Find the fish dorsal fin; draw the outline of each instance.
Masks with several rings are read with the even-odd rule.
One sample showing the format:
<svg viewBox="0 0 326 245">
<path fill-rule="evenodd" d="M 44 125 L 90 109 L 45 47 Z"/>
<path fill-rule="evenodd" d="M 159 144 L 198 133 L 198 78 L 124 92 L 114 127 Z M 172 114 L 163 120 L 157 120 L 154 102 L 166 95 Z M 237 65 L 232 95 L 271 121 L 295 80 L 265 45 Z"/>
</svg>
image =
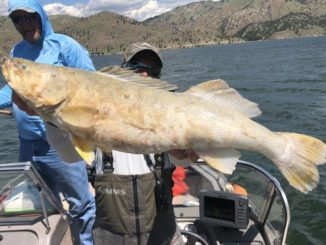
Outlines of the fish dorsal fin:
<svg viewBox="0 0 326 245">
<path fill-rule="evenodd" d="M 137 83 L 139 85 L 170 91 L 174 91 L 179 88 L 175 85 L 174 85 L 162 80 L 144 76 L 139 73 L 135 73 L 134 71 L 123 68 L 116 66 L 110 66 L 112 67 L 107 67 L 103 68 L 99 71 L 105 74 L 116 77 L 121 80 L 123 80 L 127 82 Z"/>
<path fill-rule="evenodd" d="M 232 108 L 243 113 L 251 118 L 260 115 L 261 111 L 256 103 L 252 102 L 247 99 L 243 97 L 234 89 L 229 87 L 229 85 L 224 80 L 218 79 L 216 80 L 212 80 L 199 84 L 188 89 L 185 93 L 205 99 L 213 103 L 217 103 L 220 105 L 224 105 Z"/>
</svg>

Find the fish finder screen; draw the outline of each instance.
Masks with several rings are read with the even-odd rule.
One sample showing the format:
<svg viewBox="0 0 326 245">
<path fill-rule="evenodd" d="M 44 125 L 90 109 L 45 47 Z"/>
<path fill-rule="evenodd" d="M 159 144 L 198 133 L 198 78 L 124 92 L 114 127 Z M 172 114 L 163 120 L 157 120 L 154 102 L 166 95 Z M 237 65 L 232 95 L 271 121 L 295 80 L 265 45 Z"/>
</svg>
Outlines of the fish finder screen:
<svg viewBox="0 0 326 245">
<path fill-rule="evenodd" d="M 235 222 L 235 204 L 234 200 L 229 200 L 215 197 L 205 196 L 204 199 L 205 206 L 204 209 L 204 216 L 209 218 L 218 219 L 234 222 Z"/>
</svg>

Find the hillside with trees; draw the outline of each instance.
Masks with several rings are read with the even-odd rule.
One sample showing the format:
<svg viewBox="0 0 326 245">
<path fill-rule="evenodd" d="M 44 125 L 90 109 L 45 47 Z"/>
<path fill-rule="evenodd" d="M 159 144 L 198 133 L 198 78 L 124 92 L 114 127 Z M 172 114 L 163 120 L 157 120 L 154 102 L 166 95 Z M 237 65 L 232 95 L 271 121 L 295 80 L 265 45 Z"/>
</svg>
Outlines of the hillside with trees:
<svg viewBox="0 0 326 245">
<path fill-rule="evenodd" d="M 326 35 L 326 0 L 223 0 L 219 2 L 207 1 L 195 2 L 187 5 L 178 7 L 170 11 L 141 22 L 112 12 L 103 12 L 87 17 L 80 18 L 64 15 L 49 16 L 56 32 L 62 33 L 71 36 L 80 42 L 93 54 L 109 54 L 123 52 L 130 43 L 141 41 L 146 41 L 152 43 L 161 48 L 176 48 L 202 45 L 272 39 L 317 35 Z M 20 38 L 10 20 L 2 16 L 0 20 L 0 53 L 7 54 L 11 48 Z"/>
</svg>

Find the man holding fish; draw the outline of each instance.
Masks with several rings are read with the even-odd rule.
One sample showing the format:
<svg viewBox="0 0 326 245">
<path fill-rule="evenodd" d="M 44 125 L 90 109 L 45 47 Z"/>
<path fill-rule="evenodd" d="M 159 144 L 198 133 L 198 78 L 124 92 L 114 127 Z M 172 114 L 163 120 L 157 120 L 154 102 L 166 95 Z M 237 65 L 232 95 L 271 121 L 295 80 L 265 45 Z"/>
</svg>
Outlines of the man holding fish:
<svg viewBox="0 0 326 245">
<path fill-rule="evenodd" d="M 7 107 L 12 105 L 19 133 L 20 146 L 19 157 L 19 161 L 32 161 L 55 195 L 59 198 L 59 193 L 62 193 L 69 205 L 69 210 L 71 221 L 70 227 L 74 244 L 79 244 L 88 245 L 93 244 L 92 235 L 92 227 L 94 222 L 95 212 L 95 201 L 89 190 L 87 174 L 84 161 L 76 154 L 76 158 L 71 158 L 70 164 L 62 160 L 58 155 L 56 150 L 50 146 L 46 138 L 46 127 L 44 121 L 31 110 L 25 106 L 8 85 L 5 85 L 0 91 L 0 107 Z M 41 63 L 60 66 L 68 66 L 86 70 L 95 70 L 91 60 L 87 51 L 74 40 L 64 35 L 54 33 L 46 13 L 43 8 L 37 0 L 9 0 L 9 16 L 19 34 L 22 36 L 23 40 L 16 44 L 10 53 L 10 57 L 18 57 Z M 19 108 L 23 107 L 24 111 Z"/>
<path fill-rule="evenodd" d="M 170 159 L 168 153 L 147 155 L 139 154 L 134 154 L 113 150 L 111 155 L 103 154 L 103 159 L 99 158 L 96 162 L 95 190 L 96 192 L 96 219 L 94 227 L 94 238 L 95 244 L 151 244 L 155 245 L 162 244 L 184 244 L 175 220 L 175 216 L 172 203 L 172 174 L 175 168 Z M 160 55 L 158 49 L 147 43 L 134 43 L 128 47 L 124 55 L 124 60 L 122 64 L 122 69 L 115 68 L 120 75 L 138 78 L 147 77 L 156 78 L 151 82 L 156 83 L 158 87 L 160 83 L 165 84 L 165 82 L 158 80 L 160 76 L 163 63 Z M 113 74 L 112 69 L 108 68 L 101 69 L 104 73 Z M 173 85 L 166 87 L 170 91 L 174 91 L 177 87 Z"/>
</svg>

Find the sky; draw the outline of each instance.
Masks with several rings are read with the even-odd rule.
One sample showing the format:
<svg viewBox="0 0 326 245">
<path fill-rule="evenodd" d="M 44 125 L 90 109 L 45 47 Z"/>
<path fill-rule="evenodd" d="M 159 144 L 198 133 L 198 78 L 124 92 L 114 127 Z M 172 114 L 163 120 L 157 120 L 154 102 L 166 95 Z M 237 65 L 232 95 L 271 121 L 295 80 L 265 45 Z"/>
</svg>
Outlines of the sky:
<svg viewBox="0 0 326 245">
<path fill-rule="evenodd" d="M 178 6 L 185 5 L 192 2 L 197 2 L 201 0 L 56 0 L 52 1 L 46 0 L 40 0 L 41 3 L 46 11 L 49 15 L 66 14 L 79 17 L 83 17 L 95 14 L 95 13 L 103 11 L 108 11 L 113 12 L 141 21 L 154 16 L 159 15 L 163 13 L 171 10 Z M 8 0 L 0 0 L 0 15 L 7 15 Z M 221 0 L 202 0 L 203 1 L 214 1 L 216 2 Z"/>
</svg>

